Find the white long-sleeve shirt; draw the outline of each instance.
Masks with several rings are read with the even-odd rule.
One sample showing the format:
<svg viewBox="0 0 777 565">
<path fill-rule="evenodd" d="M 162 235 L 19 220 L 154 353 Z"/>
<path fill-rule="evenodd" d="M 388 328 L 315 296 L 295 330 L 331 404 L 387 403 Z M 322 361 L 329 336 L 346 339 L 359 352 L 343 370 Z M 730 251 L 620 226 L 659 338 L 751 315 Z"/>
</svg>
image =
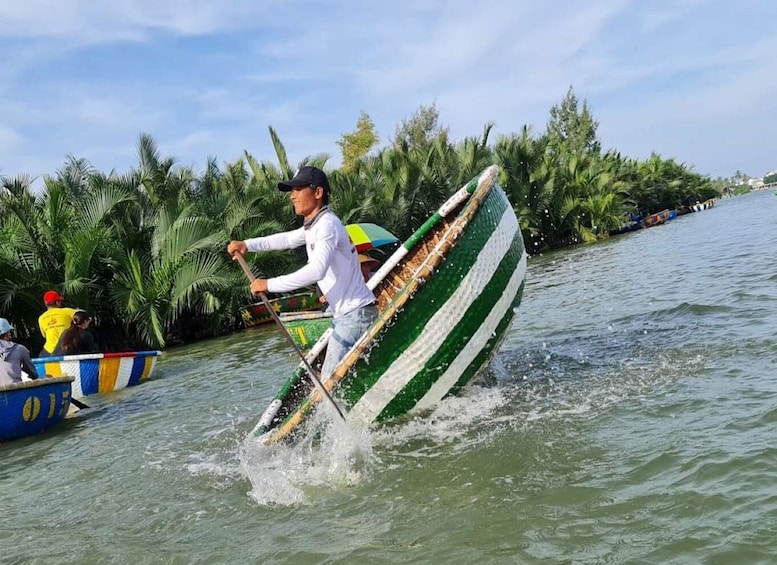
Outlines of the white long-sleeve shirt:
<svg viewBox="0 0 777 565">
<path fill-rule="evenodd" d="M 268 291 L 273 293 L 293 291 L 317 282 L 332 309 L 333 317 L 337 318 L 375 301 L 374 293 L 367 287 L 361 273 L 355 248 L 351 242 L 343 225 L 337 216 L 329 210 L 325 210 L 313 220 L 311 225 L 291 231 L 245 240 L 248 251 L 262 251 L 292 249 L 305 245 L 309 263 L 293 273 L 267 279 Z"/>
</svg>

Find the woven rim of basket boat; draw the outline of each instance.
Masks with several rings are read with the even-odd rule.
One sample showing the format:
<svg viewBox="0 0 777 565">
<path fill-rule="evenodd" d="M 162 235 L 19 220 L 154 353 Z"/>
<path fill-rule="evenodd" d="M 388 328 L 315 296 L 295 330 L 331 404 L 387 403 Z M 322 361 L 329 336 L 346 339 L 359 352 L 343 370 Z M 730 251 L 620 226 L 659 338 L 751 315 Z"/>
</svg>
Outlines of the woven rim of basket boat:
<svg viewBox="0 0 777 565">
<path fill-rule="evenodd" d="M 375 290 L 378 307 L 378 317 L 365 335 L 363 335 L 337 367 L 331 376 L 322 383 L 330 393 L 348 374 L 351 369 L 361 357 L 367 354 L 377 337 L 433 273 L 456 243 L 476 213 L 496 182 L 497 171 L 495 167 L 490 173 L 481 177 L 479 184 L 471 196 L 445 217 L 419 243 L 409 251 L 400 264 L 390 271 Z M 302 406 L 290 419 L 300 423 L 307 410 Z M 321 393 L 315 388 L 308 398 L 310 403 L 318 403 L 321 399 Z M 323 357 L 323 351 L 319 358 Z"/>
<path fill-rule="evenodd" d="M 34 380 L 18 382 L 13 383 L 0 387 L 0 392 L 40 387 L 55 384 L 73 383 L 74 377 L 70 376 L 54 377 L 46 377 L 41 377 Z"/>
</svg>

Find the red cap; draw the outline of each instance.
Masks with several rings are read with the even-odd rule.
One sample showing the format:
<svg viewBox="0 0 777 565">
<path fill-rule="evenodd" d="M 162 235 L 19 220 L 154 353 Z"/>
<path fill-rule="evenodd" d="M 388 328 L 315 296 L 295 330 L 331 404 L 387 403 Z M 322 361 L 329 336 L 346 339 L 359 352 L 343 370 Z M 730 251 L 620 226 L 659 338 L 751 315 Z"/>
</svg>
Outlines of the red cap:
<svg viewBox="0 0 777 565">
<path fill-rule="evenodd" d="M 53 290 L 48 290 L 50 291 L 45 292 L 43 296 L 43 300 L 44 304 L 53 304 L 58 302 L 62 302 L 66 299 L 57 292 Z"/>
</svg>

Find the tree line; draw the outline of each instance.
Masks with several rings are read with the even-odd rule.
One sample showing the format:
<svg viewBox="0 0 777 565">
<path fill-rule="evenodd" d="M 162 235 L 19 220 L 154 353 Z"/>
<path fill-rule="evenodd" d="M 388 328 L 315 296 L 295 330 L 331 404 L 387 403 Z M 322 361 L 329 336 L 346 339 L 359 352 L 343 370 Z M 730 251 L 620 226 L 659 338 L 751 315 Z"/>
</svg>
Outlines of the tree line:
<svg viewBox="0 0 777 565">
<path fill-rule="evenodd" d="M 154 138 L 141 133 L 137 145 L 138 164 L 125 173 L 96 171 L 87 160 L 70 156 L 60 170 L 44 179 L 42 190 L 34 191 L 29 176 L 0 177 L 0 272 L 0 315 L 15 323 L 18 340 L 38 352 L 42 341 L 37 325 L 43 291 L 54 288 L 64 293 L 70 306 L 84 308 L 94 315 L 94 334 L 101 351 L 137 350 L 166 347 L 228 332 L 239 328 L 238 307 L 252 301 L 243 272 L 225 253 L 226 242 L 299 227 L 286 194 L 277 191 L 277 182 L 292 177 L 298 166 L 311 165 L 327 170 L 333 190 L 330 205 L 345 223 L 374 222 L 405 240 L 448 196 L 492 163 L 500 165 L 500 182 L 517 214 L 529 254 L 604 238 L 632 217 L 674 208 L 719 195 L 712 181 L 684 164 L 653 154 L 643 161 L 622 157 L 616 150 L 603 151 L 597 137 L 598 123 L 571 88 L 561 102 L 551 108 L 546 131 L 535 135 L 527 125 L 521 131 L 492 139 L 493 123 L 486 124 L 480 134 L 455 142 L 441 123 L 435 105 L 423 106 L 399 125 L 387 146 L 377 147 L 379 139 L 369 115 L 362 111 L 354 131 L 341 136 L 342 164 L 336 169 L 327 168 L 328 154 L 312 155 L 293 166 L 275 129 L 268 128 L 275 154 L 273 160 L 259 160 L 247 151 L 234 161 L 221 164 L 209 157 L 201 173 L 161 155 Z M 304 252 L 255 254 L 248 257 L 255 273 L 270 277 L 293 269 L 305 260 Z"/>
</svg>

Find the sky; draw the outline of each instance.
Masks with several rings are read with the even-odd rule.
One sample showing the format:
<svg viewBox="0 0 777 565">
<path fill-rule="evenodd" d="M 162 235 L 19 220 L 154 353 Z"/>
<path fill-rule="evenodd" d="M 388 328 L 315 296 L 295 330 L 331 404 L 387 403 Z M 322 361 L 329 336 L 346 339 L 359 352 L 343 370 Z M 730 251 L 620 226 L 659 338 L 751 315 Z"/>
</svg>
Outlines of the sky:
<svg viewBox="0 0 777 565">
<path fill-rule="evenodd" d="M 327 153 L 332 169 L 340 164 L 339 136 L 354 130 L 361 111 L 372 117 L 383 146 L 391 141 L 398 125 L 423 106 L 435 105 L 453 140 L 481 134 L 486 123 L 496 123 L 490 139 L 519 132 L 527 124 L 536 135 L 545 131 L 551 106 L 560 103 L 570 86 L 599 123 L 598 136 L 604 149 L 615 149 L 625 157 L 645 159 L 653 152 L 687 165 L 711 178 L 732 176 L 737 170 L 757 178 L 777 168 L 775 129 L 777 125 L 777 3 L 770 0 L 543 0 L 467 0 L 220 0 L 6 0 L 0 8 L 0 176 L 28 175 L 40 179 L 61 169 L 69 156 L 87 159 L 97 170 L 123 172 L 137 166 L 137 143 L 141 132 L 153 136 L 162 155 L 201 172 L 210 156 L 221 164 L 235 161 L 247 151 L 260 160 L 277 161 L 267 129 L 275 128 L 294 166 L 307 156 Z"/>
</svg>

